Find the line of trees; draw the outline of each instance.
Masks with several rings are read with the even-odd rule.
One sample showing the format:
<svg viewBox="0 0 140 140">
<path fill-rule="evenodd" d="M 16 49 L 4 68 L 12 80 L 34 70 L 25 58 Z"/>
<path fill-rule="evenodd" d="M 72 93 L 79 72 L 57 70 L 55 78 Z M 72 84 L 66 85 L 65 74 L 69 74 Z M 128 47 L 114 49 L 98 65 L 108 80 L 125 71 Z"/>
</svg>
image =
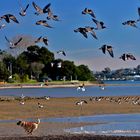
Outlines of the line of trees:
<svg viewBox="0 0 140 140">
<path fill-rule="evenodd" d="M 38 81 L 43 77 L 48 77 L 52 79 L 53 80 L 79 80 L 81 81 L 94 80 L 94 77 L 92 71 L 86 65 L 82 65 L 76 66 L 73 61 L 59 59 L 55 59 L 54 54 L 54 53 L 49 51 L 46 47 L 40 47 L 35 45 L 27 48 L 27 50 L 23 52 L 16 57 L 12 56 L 11 54 L 4 51 L 0 50 L 0 81 L 7 81 L 11 80 L 17 82 L 25 82 L 29 80 L 30 79 L 34 79 Z"/>
</svg>

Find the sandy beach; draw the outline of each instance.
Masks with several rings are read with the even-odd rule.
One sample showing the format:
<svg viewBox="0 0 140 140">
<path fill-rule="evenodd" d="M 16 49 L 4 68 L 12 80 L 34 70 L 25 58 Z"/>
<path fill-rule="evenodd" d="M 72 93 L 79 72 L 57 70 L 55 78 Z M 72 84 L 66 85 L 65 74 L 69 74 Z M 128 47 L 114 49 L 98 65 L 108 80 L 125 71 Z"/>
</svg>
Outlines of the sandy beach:
<svg viewBox="0 0 140 140">
<path fill-rule="evenodd" d="M 0 120 L 26 120 L 30 118 L 34 119 L 41 118 L 64 117 L 83 116 L 87 115 L 106 114 L 128 113 L 140 113 L 140 109 L 138 103 L 137 105 L 132 103 L 132 100 L 140 98 L 139 96 L 131 96 L 127 97 L 123 96 L 124 97 L 101 97 L 96 99 L 96 98 L 85 97 L 77 98 L 50 98 L 50 100 L 46 100 L 46 99 L 42 97 L 38 98 L 31 98 L 27 97 L 24 99 L 25 103 L 24 106 L 20 104 L 21 99 L 19 98 L 7 97 L 0 97 L 0 107 L 1 105 L 0 114 Z M 70 134 L 64 132 L 64 129 L 68 128 L 77 127 L 88 125 L 94 125 L 101 122 L 89 123 L 66 123 L 45 122 L 41 123 L 40 122 L 39 128 L 34 132 L 32 138 L 30 139 L 35 139 L 39 138 L 44 140 L 46 136 L 48 136 L 53 139 L 54 135 L 61 136 L 62 139 L 68 139 L 66 138 L 69 134 L 69 138 L 73 139 Z M 14 139 L 18 138 L 22 139 L 24 137 L 30 138 L 29 137 L 21 127 L 17 126 L 15 122 L 4 123 L 3 121 L 0 126 L 0 138 L 10 137 Z M 82 110 L 81 111 L 81 107 L 76 105 L 76 102 L 82 100 L 80 99 L 85 99 L 88 103 L 82 106 Z M 38 103 L 41 103 L 43 106 L 43 108 L 38 108 Z M 121 100 L 121 103 L 117 102 Z M 88 137 L 87 134 L 85 137 L 89 138 Z M 94 136 L 90 136 L 94 138 L 96 137 Z M 128 102 L 125 101 L 128 100 Z M 102 139 L 104 138 L 99 138 Z"/>
</svg>

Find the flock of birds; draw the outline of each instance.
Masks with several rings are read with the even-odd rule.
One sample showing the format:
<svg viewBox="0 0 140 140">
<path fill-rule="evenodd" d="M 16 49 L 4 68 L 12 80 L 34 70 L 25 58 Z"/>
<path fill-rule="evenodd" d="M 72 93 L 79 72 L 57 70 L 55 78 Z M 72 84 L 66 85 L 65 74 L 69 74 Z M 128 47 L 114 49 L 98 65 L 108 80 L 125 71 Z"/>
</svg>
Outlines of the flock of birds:
<svg viewBox="0 0 140 140">
<path fill-rule="evenodd" d="M 47 4 L 45 7 L 41 8 L 34 2 L 32 2 L 32 5 L 36 12 L 34 14 L 38 16 L 39 15 L 43 14 L 47 14 L 46 20 L 40 20 L 36 21 L 36 23 L 34 24 L 38 25 L 45 26 L 43 27 L 54 28 L 48 24 L 47 20 L 49 20 L 60 21 L 59 17 L 57 15 L 53 14 L 53 12 L 51 8 L 51 3 Z M 0 29 L 4 29 L 2 28 L 6 27 L 6 24 L 7 23 L 11 23 L 11 21 L 15 22 L 15 23 L 19 24 L 19 22 L 16 17 L 12 14 L 6 14 L 0 17 L 0 22 L 4 21 L 7 22 L 0 25 Z M 8 43 L 10 47 L 10 49 L 15 49 L 20 47 L 20 43 L 22 42 L 23 38 L 24 37 L 20 37 L 17 41 L 12 41 L 6 36 L 5 35 L 5 39 Z M 28 3 L 25 8 L 23 8 L 21 0 L 19 0 L 19 4 L 21 11 L 20 9 L 19 15 L 23 17 L 26 16 L 29 5 Z M 48 46 L 49 42 L 48 38 L 44 36 L 45 37 L 41 36 L 34 40 L 35 45 L 36 44 L 41 42 L 45 44 L 44 45 Z M 65 56 L 66 56 L 66 54 L 63 50 L 59 50 L 58 52 L 57 50 L 57 54 L 61 54 Z"/>
<path fill-rule="evenodd" d="M 82 12 L 82 14 L 86 15 L 90 15 L 92 17 L 92 21 L 96 24 L 96 27 L 87 26 L 83 27 L 80 27 L 74 30 L 74 32 L 78 33 L 76 32 L 78 32 L 82 34 L 85 38 L 88 38 L 88 33 L 89 33 L 95 38 L 93 39 L 98 39 L 98 36 L 97 38 L 95 30 L 101 30 L 106 28 L 106 26 L 105 26 L 103 21 L 101 21 L 97 20 L 94 12 L 92 9 L 85 8 Z M 140 8 L 138 8 L 138 14 L 139 18 L 136 20 L 129 20 L 122 23 L 122 25 L 126 25 L 137 28 L 139 29 L 140 28 L 136 25 L 139 21 L 140 23 Z M 114 57 L 113 49 L 114 48 L 110 45 L 105 44 L 103 45 L 98 49 L 102 50 L 102 51 L 105 55 L 107 51 L 111 57 Z M 136 60 L 135 56 L 131 53 L 123 53 L 119 58 L 125 61 L 128 60 Z"/>
<path fill-rule="evenodd" d="M 21 105 L 25 105 L 26 100 L 26 96 L 24 96 L 23 93 L 20 97 L 19 105 L 20 104 Z M 38 108 L 44 108 L 44 105 L 42 103 L 38 102 L 37 105 Z M 48 101 L 50 100 L 50 96 L 45 96 L 42 98 Z"/>
<path fill-rule="evenodd" d="M 101 30 L 106 28 L 103 21 L 101 21 L 97 20 L 96 16 L 93 10 L 88 8 L 84 8 L 81 13 L 84 15 L 90 15 L 92 18 L 93 23 L 95 23 L 96 27 L 87 26 L 83 27 L 80 27 L 76 29 L 74 29 L 74 32 L 78 32 L 82 34 L 85 38 L 88 38 L 88 33 L 89 33 L 94 37 L 92 38 L 98 39 L 98 36 L 97 38 L 96 34 L 95 30 Z M 32 2 L 32 5 L 35 10 L 35 12 L 34 14 L 38 16 L 40 15 L 47 14 L 46 20 L 37 20 L 35 24 L 50 28 L 54 28 L 52 26 L 48 24 L 47 20 L 61 21 L 58 16 L 58 15 L 53 14 L 53 12 L 51 8 L 51 3 L 49 3 L 45 6 L 42 8 L 41 8 L 34 2 Z M 5 20 L 7 24 L 11 22 L 11 20 L 19 24 L 19 22 L 15 16 L 11 14 L 6 14 L 0 17 L 0 21 Z M 105 55 L 107 51 L 111 57 L 114 57 L 113 48 L 111 45 L 104 44 L 99 48 Z M 140 22 L 140 8 L 138 8 L 138 12 L 139 18 L 136 20 L 129 20 L 122 23 L 122 25 L 127 25 L 132 27 L 139 28 L 136 24 L 139 22 Z M 10 41 L 6 35 L 5 37 L 6 41 L 9 43 L 10 47 L 10 49 L 13 49 L 20 46 L 18 44 L 24 39 L 21 37 L 16 41 Z M 29 4 L 27 4 L 25 8 L 24 6 L 23 8 L 21 0 L 19 0 L 19 2 L 20 10 L 19 15 L 23 17 L 26 16 L 28 8 L 29 8 Z M 125 61 L 130 59 L 132 60 L 136 60 L 135 56 L 131 53 L 123 53 L 119 58 Z M 48 39 L 49 38 L 40 36 L 34 42 L 35 44 L 41 42 L 43 42 L 47 47 L 48 45 Z M 63 49 L 56 52 L 65 56 L 66 56 L 66 54 Z M 4 28 L 7 25 L 4 23 L 0 25 L 0 29 Z"/>
</svg>

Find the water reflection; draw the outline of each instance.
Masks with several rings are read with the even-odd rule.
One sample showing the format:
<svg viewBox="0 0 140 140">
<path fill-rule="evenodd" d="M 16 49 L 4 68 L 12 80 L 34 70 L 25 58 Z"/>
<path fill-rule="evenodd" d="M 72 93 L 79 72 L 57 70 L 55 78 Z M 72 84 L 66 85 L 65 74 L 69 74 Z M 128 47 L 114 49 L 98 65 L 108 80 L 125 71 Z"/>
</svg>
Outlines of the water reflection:
<svg viewBox="0 0 140 140">
<path fill-rule="evenodd" d="M 139 121 L 140 114 L 113 114 L 111 115 L 101 115 L 93 116 L 89 118 L 89 117 L 81 119 L 81 120 L 85 120 L 86 119 L 90 121 L 97 122 L 103 122 L 105 123 L 95 125 L 91 125 L 80 127 L 75 128 L 67 129 L 64 131 L 71 133 L 79 133 L 77 134 L 84 133 L 90 134 L 103 135 L 109 135 L 132 136 L 140 136 L 140 119 Z"/>
</svg>

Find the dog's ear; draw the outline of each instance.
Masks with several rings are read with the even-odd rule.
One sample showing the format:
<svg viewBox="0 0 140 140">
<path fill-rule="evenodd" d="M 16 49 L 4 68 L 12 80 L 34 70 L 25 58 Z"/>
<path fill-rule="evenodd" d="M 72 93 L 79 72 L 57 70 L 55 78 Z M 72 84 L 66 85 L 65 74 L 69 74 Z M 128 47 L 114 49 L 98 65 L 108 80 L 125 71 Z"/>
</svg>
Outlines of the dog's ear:
<svg viewBox="0 0 140 140">
<path fill-rule="evenodd" d="M 22 121 L 18 121 L 17 124 L 18 125 L 20 125 Z"/>
</svg>

